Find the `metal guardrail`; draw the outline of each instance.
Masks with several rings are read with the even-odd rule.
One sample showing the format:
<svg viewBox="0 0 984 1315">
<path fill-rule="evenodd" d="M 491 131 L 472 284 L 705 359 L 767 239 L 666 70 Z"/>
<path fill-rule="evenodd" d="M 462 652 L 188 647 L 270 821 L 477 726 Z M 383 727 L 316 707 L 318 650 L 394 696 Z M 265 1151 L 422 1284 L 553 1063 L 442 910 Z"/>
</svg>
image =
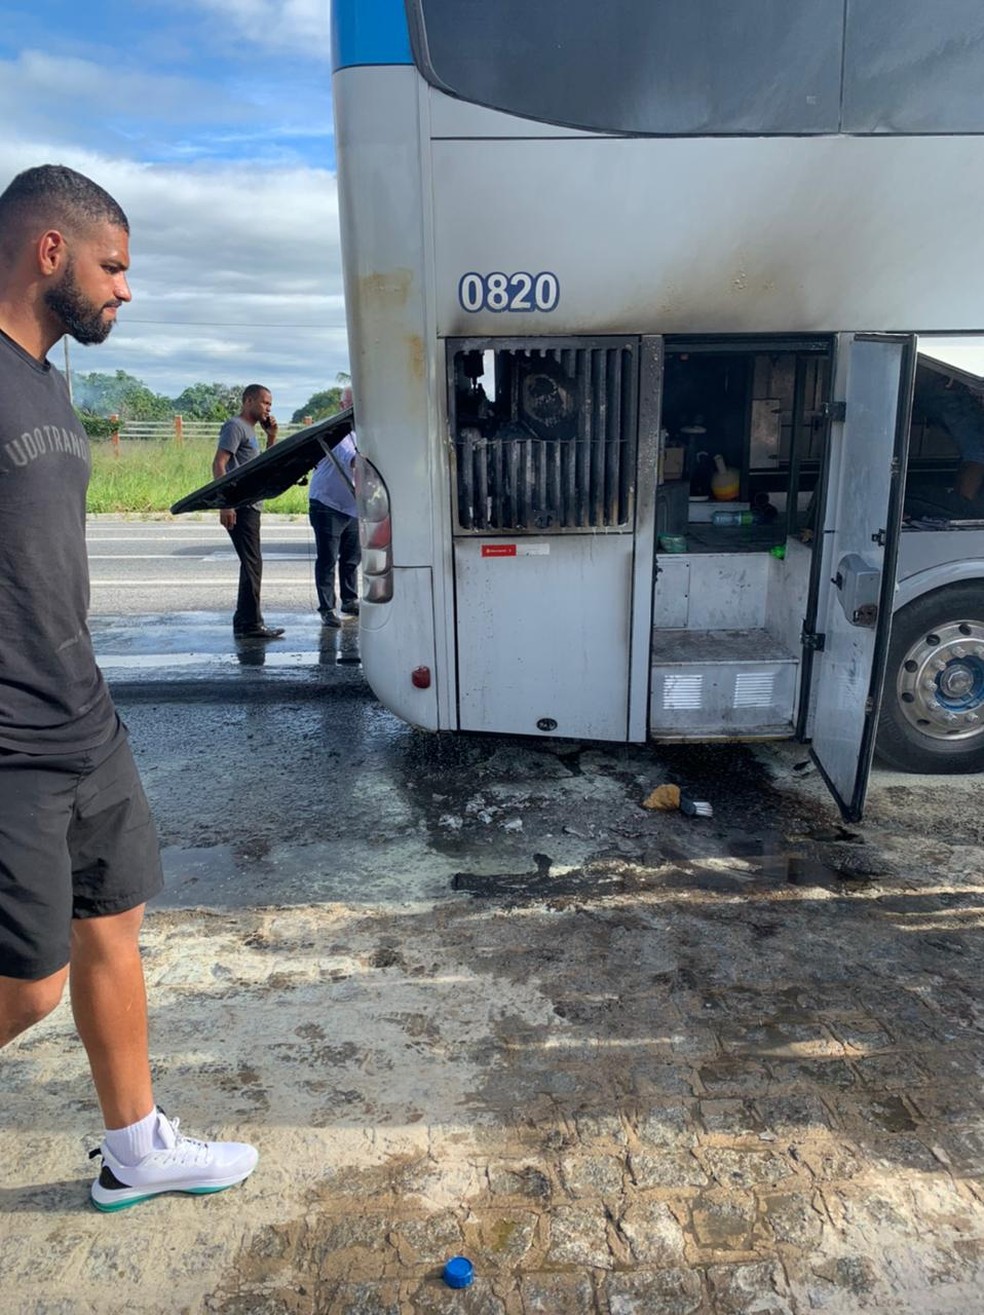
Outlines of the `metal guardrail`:
<svg viewBox="0 0 984 1315">
<path fill-rule="evenodd" d="M 110 436 L 112 441 L 127 440 L 150 440 L 161 441 L 172 439 L 180 443 L 186 440 L 207 439 L 217 441 L 222 421 L 187 420 L 179 415 L 170 419 L 151 421 L 122 420 Z M 280 423 L 278 430 L 278 439 L 289 437 L 311 424 L 311 419 L 297 423 Z M 110 415 L 109 420 L 113 421 L 118 418 Z"/>
</svg>

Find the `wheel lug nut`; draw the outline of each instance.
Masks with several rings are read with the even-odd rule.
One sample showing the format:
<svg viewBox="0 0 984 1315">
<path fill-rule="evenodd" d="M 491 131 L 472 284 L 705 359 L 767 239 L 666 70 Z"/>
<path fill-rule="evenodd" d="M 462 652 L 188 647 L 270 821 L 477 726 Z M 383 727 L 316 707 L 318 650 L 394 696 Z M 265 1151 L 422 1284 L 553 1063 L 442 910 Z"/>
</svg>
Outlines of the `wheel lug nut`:
<svg viewBox="0 0 984 1315">
<path fill-rule="evenodd" d="M 953 656 L 959 659 L 963 659 L 968 655 L 968 651 L 965 645 L 961 644 L 954 646 L 951 651 Z"/>
</svg>

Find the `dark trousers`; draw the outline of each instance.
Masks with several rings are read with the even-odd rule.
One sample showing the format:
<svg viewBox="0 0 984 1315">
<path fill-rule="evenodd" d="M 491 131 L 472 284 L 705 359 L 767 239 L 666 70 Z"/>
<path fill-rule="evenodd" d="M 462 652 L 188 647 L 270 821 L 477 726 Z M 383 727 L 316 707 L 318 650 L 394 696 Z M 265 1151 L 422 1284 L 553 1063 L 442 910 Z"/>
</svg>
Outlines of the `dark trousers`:
<svg viewBox="0 0 984 1315">
<path fill-rule="evenodd" d="M 335 569 L 337 561 L 341 601 L 343 605 L 357 601 L 357 573 L 361 557 L 357 517 L 347 515 L 312 499 L 309 503 L 309 519 L 314 531 L 316 547 L 315 578 L 319 613 L 323 617 L 335 611 Z"/>
<path fill-rule="evenodd" d="M 251 507 L 241 507 L 236 510 L 235 525 L 228 531 L 240 563 L 240 572 L 236 611 L 233 620 L 234 629 L 239 630 L 251 629 L 264 623 L 260 609 L 260 595 L 262 572 L 262 561 L 260 539 L 260 511 Z"/>
</svg>

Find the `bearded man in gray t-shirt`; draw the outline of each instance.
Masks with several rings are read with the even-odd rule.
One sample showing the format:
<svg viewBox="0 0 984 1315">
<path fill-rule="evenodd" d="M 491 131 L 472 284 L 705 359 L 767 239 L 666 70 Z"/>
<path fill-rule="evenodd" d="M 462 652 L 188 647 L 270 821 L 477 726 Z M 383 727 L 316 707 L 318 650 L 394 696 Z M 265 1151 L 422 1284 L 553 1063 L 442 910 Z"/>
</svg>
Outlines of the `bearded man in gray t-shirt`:
<svg viewBox="0 0 984 1315">
<path fill-rule="evenodd" d="M 89 1190 L 96 1207 L 111 1212 L 166 1191 L 209 1193 L 242 1181 L 257 1164 L 256 1149 L 238 1142 L 202 1142 L 185 1137 L 154 1103 L 148 1052 L 147 1005 L 138 939 L 145 903 L 162 885 L 157 835 L 122 725 L 95 661 L 87 620 L 89 583 L 85 537 L 85 507 L 90 468 L 89 440 L 70 403 L 66 382 L 46 357 L 66 332 L 82 344 L 101 343 L 113 328 L 118 308 L 129 300 L 129 222 L 117 202 L 96 183 L 66 167 L 46 165 L 20 173 L 0 196 L 0 595 L 0 1048 L 56 1008 L 69 977 L 74 1019 L 87 1054 L 105 1125 L 101 1173 Z"/>
<path fill-rule="evenodd" d="M 240 572 L 236 611 L 233 618 L 234 633 L 240 638 L 266 640 L 281 638 L 284 628 L 265 625 L 260 604 L 262 565 L 260 530 L 261 504 L 246 504 L 220 510 L 220 522 L 229 534 L 240 562 Z M 264 431 L 268 449 L 277 439 L 278 423 L 271 413 L 272 395 L 262 384 L 251 384 L 243 390 L 240 414 L 226 421 L 221 429 L 212 467 L 213 478 L 217 479 L 243 465 L 260 453 L 254 427 L 258 423 Z"/>
</svg>

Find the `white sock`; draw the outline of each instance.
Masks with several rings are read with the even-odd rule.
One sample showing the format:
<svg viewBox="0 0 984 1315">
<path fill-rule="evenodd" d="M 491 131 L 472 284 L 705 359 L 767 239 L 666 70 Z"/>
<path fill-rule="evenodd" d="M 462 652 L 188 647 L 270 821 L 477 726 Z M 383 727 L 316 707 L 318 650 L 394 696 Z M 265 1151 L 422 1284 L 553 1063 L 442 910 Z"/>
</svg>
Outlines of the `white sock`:
<svg viewBox="0 0 984 1315">
<path fill-rule="evenodd" d="M 148 1115 L 136 1122 L 123 1128 L 105 1131 L 104 1144 L 111 1154 L 123 1165 L 133 1166 L 159 1146 L 155 1135 L 158 1124 L 158 1112 L 155 1107 Z"/>
</svg>

